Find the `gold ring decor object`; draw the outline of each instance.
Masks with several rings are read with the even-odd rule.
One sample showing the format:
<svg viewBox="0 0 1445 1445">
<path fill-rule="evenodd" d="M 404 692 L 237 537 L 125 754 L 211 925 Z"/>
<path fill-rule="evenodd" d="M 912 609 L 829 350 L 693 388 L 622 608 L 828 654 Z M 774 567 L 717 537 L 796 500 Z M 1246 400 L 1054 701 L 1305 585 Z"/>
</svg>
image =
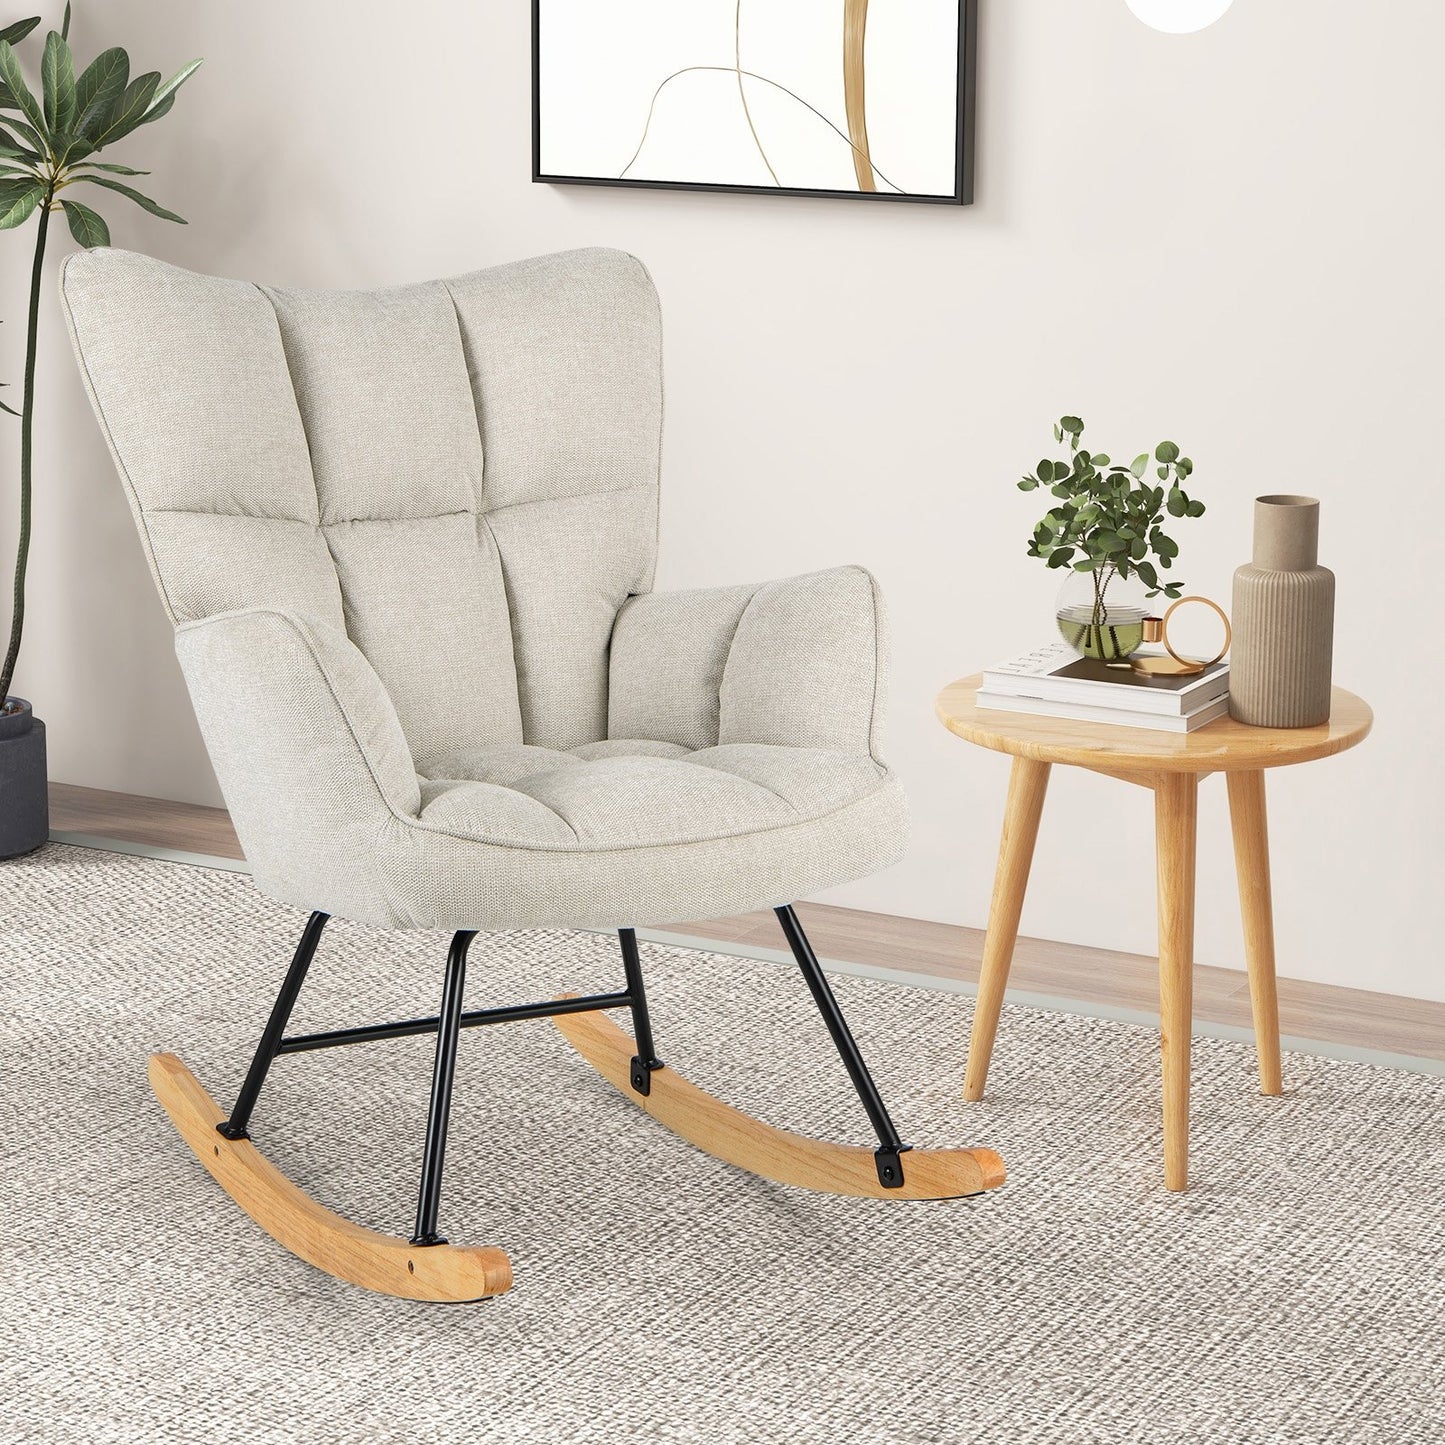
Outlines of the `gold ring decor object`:
<svg viewBox="0 0 1445 1445">
<path fill-rule="evenodd" d="M 1196 595 L 1177 599 L 1164 613 L 1160 639 L 1169 655 L 1179 663 L 1191 664 L 1196 660 L 1183 658 L 1175 652 L 1169 641 L 1168 634 L 1169 620 L 1178 609 L 1188 603 L 1197 602 L 1212 608 L 1219 617 L 1224 627 L 1224 641 L 1219 651 L 1211 658 L 1200 664 L 1200 668 L 1209 667 L 1223 659 L 1232 646 L 1232 629 L 1228 616 L 1220 605 L 1205 596 Z"/>
<path fill-rule="evenodd" d="M 1152 655 L 1130 658 L 1130 666 L 1138 673 L 1160 676 L 1179 676 L 1199 673 L 1223 659 L 1232 646 L 1232 629 L 1228 616 L 1220 606 L 1211 599 L 1200 595 L 1178 598 L 1165 612 L 1162 618 L 1147 618 L 1145 628 L 1145 640 L 1162 642 L 1168 658 Z M 1175 651 L 1168 638 L 1168 622 L 1178 608 L 1190 602 L 1203 603 L 1217 613 L 1224 625 L 1224 642 L 1218 653 L 1207 661 L 1185 658 Z"/>
</svg>

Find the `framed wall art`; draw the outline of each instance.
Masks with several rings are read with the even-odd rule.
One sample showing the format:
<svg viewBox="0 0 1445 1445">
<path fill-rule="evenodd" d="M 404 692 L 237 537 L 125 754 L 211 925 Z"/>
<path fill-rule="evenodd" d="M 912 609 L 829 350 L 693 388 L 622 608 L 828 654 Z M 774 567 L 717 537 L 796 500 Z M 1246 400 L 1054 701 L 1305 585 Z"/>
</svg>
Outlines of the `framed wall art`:
<svg viewBox="0 0 1445 1445">
<path fill-rule="evenodd" d="M 972 201 L 976 0 L 707 0 L 533 0 L 533 178 L 537 182 L 960 204 Z"/>
</svg>

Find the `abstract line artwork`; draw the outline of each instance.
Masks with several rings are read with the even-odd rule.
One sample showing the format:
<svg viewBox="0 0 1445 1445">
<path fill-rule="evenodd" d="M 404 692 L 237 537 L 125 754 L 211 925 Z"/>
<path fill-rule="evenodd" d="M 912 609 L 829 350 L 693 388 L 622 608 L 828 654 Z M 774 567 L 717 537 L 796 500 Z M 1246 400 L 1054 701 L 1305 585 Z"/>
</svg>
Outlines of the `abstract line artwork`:
<svg viewBox="0 0 1445 1445">
<path fill-rule="evenodd" d="M 966 204 L 972 200 L 975 0 L 712 0 L 533 0 L 533 179 L 543 182 Z"/>
</svg>

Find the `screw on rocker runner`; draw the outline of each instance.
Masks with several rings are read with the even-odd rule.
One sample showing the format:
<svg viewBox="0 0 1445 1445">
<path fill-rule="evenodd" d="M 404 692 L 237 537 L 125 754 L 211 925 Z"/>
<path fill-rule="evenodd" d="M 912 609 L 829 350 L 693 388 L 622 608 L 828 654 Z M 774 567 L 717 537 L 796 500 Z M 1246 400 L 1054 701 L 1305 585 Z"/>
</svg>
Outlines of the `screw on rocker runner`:
<svg viewBox="0 0 1445 1445">
<path fill-rule="evenodd" d="M 471 930 L 455 933 L 448 956 L 440 1010 L 435 1016 L 288 1036 L 284 1032 L 328 918 L 316 911 L 305 925 L 229 1120 L 180 1060 L 170 1053 L 152 1056 L 149 1073 L 153 1089 L 194 1154 L 246 1213 L 288 1250 L 338 1278 L 387 1294 L 419 1300 L 465 1302 L 502 1294 L 512 1283 L 510 1260 L 500 1248 L 453 1246 L 438 1231 L 438 1210 L 460 1030 L 479 1025 L 550 1017 L 570 1044 L 624 1095 L 687 1141 L 727 1162 L 778 1182 L 840 1195 L 900 1199 L 941 1199 L 977 1194 L 1004 1182 L 1003 1162 L 988 1149 L 921 1149 L 911 1151 L 905 1178 L 899 1138 L 794 911 L 788 906 L 775 911 L 879 1139 L 877 1150 L 817 1140 L 766 1124 L 710 1095 L 661 1063 L 655 1053 L 635 931 L 619 930 L 626 987 L 621 991 L 468 1011 L 462 1005 Z M 433 1033 L 437 1039 L 415 1228 L 408 1239 L 359 1227 L 315 1202 L 272 1165 L 251 1140 L 248 1126 L 273 1060 L 286 1054 Z M 633 1038 L 605 1018 L 603 1011 L 622 1008 L 632 1012 Z"/>
</svg>

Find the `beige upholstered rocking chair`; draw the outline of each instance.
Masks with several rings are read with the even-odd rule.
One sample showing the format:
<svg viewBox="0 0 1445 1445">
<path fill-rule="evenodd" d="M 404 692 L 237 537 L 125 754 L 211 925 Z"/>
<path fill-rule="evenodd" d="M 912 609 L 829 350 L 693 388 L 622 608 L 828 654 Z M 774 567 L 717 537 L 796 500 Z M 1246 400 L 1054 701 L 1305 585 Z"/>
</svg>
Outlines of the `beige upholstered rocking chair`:
<svg viewBox="0 0 1445 1445">
<path fill-rule="evenodd" d="M 704 1150 L 777 1181 L 850 1195 L 911 1199 L 972 1195 L 1003 1181 L 991 1150 L 906 1150 L 894 1129 L 790 904 L 797 898 L 891 864 L 904 847 L 904 800 L 878 753 L 884 642 L 877 589 L 865 571 L 848 567 L 759 586 L 653 594 L 661 415 L 660 326 L 656 294 L 642 265 L 625 254 L 595 249 L 529 260 L 446 281 L 367 293 L 283 290 L 196 275 L 136 254 L 98 249 L 69 260 L 63 297 L 86 384 L 127 490 L 211 758 L 259 889 L 311 914 L 234 1107 L 226 1116 L 174 1055 L 151 1060 L 152 1085 L 188 1144 L 235 1201 L 289 1250 L 341 1278 L 402 1297 L 467 1301 L 505 1291 L 512 1275 L 502 1250 L 452 1246 L 438 1233 L 438 1202 L 459 1029 L 509 1019 L 550 1017 L 582 1056 L 646 1112 Z M 876 1149 L 820 1142 L 768 1126 L 708 1096 L 657 1059 L 651 1036 L 633 926 L 736 913 L 773 906 L 880 1141 Z M 425 1031 L 438 1041 L 416 1225 L 409 1240 L 359 1228 L 313 1202 L 266 1161 L 248 1134 L 261 1085 L 277 1054 Z M 289 1039 L 283 1031 L 329 915 L 384 927 L 454 931 L 437 1017 Z M 475 930 L 576 925 L 619 930 L 625 986 L 615 993 L 464 1012 L 463 975 Z M 602 1011 L 629 1009 L 632 1039 Z"/>
</svg>

